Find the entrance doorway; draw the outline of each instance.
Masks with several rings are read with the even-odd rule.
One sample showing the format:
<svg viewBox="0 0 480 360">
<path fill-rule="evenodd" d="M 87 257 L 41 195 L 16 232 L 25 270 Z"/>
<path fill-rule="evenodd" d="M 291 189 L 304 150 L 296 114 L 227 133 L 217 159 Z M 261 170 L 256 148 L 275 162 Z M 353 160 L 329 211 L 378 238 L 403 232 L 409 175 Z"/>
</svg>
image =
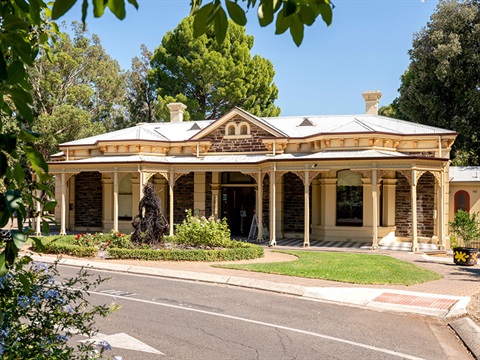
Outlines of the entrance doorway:
<svg viewBox="0 0 480 360">
<path fill-rule="evenodd" d="M 230 186 L 226 187 L 222 187 L 222 195 L 221 210 L 222 218 L 226 218 L 230 229 L 233 236 L 248 236 L 255 206 L 255 192 L 253 186 Z"/>
</svg>

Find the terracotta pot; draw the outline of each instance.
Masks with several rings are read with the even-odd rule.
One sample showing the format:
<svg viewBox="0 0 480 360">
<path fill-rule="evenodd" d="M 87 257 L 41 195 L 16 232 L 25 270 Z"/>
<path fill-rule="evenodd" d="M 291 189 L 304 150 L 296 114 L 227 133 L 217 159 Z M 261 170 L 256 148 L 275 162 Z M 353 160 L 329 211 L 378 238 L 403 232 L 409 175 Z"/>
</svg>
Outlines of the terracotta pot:
<svg viewBox="0 0 480 360">
<path fill-rule="evenodd" d="M 479 250 L 478 248 L 456 247 L 457 248 L 453 248 L 453 259 L 455 264 L 467 266 L 472 266 L 477 264 L 477 257 Z"/>
</svg>

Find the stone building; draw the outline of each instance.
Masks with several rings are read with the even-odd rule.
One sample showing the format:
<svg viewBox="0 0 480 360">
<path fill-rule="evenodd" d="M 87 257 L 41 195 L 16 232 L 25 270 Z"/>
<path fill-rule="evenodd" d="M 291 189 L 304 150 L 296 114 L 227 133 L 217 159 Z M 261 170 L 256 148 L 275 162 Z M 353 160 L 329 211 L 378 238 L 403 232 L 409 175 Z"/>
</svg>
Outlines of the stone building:
<svg viewBox="0 0 480 360">
<path fill-rule="evenodd" d="M 162 123 L 143 123 L 131 128 L 61 144 L 61 153 L 54 156 L 49 166 L 56 178 L 57 218 L 63 234 L 68 230 L 85 231 L 108 231 L 112 229 L 131 232 L 131 217 L 136 215 L 143 187 L 148 181 L 153 182 L 162 201 L 163 210 L 171 224 L 181 222 L 188 208 L 198 215 L 226 217 L 234 235 L 247 234 L 254 215 L 266 226 L 258 226 L 257 239 L 267 237 L 271 245 L 275 245 L 277 239 L 285 237 L 302 237 L 307 247 L 312 239 L 322 239 L 348 241 L 371 241 L 373 249 L 381 242 L 410 241 L 415 251 L 419 242 L 433 243 L 442 248 L 448 247 L 449 191 L 449 166 L 450 150 L 457 134 L 452 131 L 390 118 L 378 116 L 378 103 L 381 93 L 376 90 L 363 93 L 366 104 L 366 114 L 338 116 L 291 116 L 271 118 L 257 117 L 239 108 L 233 109 L 216 120 L 183 122 L 184 104 L 170 103 L 171 121 Z"/>
</svg>

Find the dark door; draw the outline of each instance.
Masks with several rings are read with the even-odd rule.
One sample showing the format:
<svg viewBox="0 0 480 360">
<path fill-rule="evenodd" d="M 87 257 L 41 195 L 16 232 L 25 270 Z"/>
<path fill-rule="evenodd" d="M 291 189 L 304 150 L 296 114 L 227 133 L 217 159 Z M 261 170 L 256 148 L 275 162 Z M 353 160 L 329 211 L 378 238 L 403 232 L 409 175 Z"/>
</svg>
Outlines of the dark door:
<svg viewBox="0 0 480 360">
<path fill-rule="evenodd" d="M 231 234 L 235 236 L 247 236 L 250 229 L 255 203 L 254 191 L 252 187 L 224 187 L 222 190 L 222 218 L 226 218 L 231 231 Z"/>
</svg>

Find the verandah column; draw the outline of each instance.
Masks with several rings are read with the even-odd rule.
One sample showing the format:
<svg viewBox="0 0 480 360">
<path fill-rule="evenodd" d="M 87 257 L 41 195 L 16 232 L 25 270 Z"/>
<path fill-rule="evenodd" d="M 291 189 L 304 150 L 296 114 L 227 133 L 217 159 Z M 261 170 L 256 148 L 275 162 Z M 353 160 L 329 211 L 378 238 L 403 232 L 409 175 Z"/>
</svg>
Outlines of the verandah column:
<svg viewBox="0 0 480 360">
<path fill-rule="evenodd" d="M 173 228 L 174 228 L 173 224 L 174 218 L 174 180 L 175 182 L 174 176 L 174 172 L 170 170 L 169 179 L 169 201 L 170 199 L 169 208 L 169 225 L 170 223 L 169 230 L 169 235 L 173 237 Z"/>
<path fill-rule="evenodd" d="M 118 173 L 115 169 L 114 173 L 113 186 L 113 230 L 118 233 L 118 200 L 119 186 L 118 177 Z"/>
<path fill-rule="evenodd" d="M 262 243 L 263 239 L 263 175 L 261 171 L 259 171 L 258 174 L 257 187 L 258 185 L 257 194 L 257 201 L 256 210 L 257 220 L 258 234 L 257 241 Z"/>
<path fill-rule="evenodd" d="M 378 248 L 378 197 L 377 190 L 378 192 L 377 175 L 377 169 L 373 167 L 372 174 L 372 199 L 373 203 L 372 204 L 372 249 L 375 250 Z"/>
<path fill-rule="evenodd" d="M 445 173 L 443 168 L 439 175 L 439 190 L 438 223 L 438 234 L 440 246 L 440 249 L 444 250 L 446 249 L 445 228 L 445 188 L 444 184 L 445 180 Z"/>
<path fill-rule="evenodd" d="M 61 196 L 61 218 L 60 235 L 66 235 L 66 186 L 66 182 L 65 173 L 61 173 L 61 187 L 62 191 Z"/>
<path fill-rule="evenodd" d="M 276 177 L 275 164 L 273 169 L 270 173 L 270 239 L 269 246 L 276 246 L 276 190 Z"/>
<path fill-rule="evenodd" d="M 417 186 L 416 188 L 417 182 L 417 171 L 414 169 L 412 169 L 411 176 L 411 193 L 412 215 L 412 252 L 418 251 L 418 244 L 417 223 Z"/>
<path fill-rule="evenodd" d="M 309 200 L 309 196 L 310 178 L 309 169 L 305 170 L 304 189 L 304 242 L 303 246 L 305 247 L 309 247 L 310 245 L 310 221 Z"/>
</svg>

